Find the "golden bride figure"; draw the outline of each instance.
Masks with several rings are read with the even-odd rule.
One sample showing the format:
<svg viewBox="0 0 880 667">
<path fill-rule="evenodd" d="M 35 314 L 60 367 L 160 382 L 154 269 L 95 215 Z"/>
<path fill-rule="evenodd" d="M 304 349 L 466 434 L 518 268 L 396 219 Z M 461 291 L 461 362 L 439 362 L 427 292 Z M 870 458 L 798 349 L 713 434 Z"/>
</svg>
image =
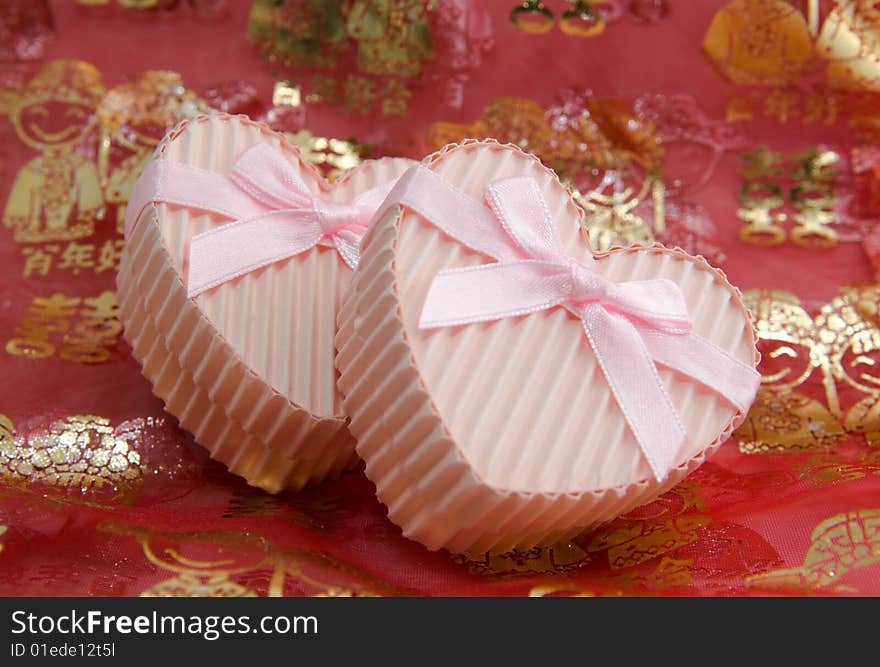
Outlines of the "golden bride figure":
<svg viewBox="0 0 880 667">
<path fill-rule="evenodd" d="M 139 80 L 114 87 L 102 99 L 97 110 L 102 136 L 99 158 L 99 170 L 107 204 L 115 205 L 117 230 L 122 232 L 126 204 L 135 183 L 152 152 L 167 130 L 182 120 L 208 110 L 208 105 L 192 92 L 185 89 L 180 75 L 176 72 L 156 70 L 144 72 Z M 111 154 L 127 154 L 111 166 Z"/>
<path fill-rule="evenodd" d="M 99 71 L 89 63 L 71 60 L 57 60 L 47 64 L 26 86 L 11 108 L 11 119 L 15 130 L 22 142 L 40 151 L 40 155 L 34 158 L 20 169 L 11 189 L 3 215 L 3 225 L 13 229 L 15 240 L 21 242 L 38 242 L 76 239 L 90 236 L 94 230 L 95 222 L 103 216 L 103 202 L 97 171 L 91 160 L 75 151 L 76 146 L 89 134 L 94 124 L 96 108 L 104 92 Z"/>
</svg>

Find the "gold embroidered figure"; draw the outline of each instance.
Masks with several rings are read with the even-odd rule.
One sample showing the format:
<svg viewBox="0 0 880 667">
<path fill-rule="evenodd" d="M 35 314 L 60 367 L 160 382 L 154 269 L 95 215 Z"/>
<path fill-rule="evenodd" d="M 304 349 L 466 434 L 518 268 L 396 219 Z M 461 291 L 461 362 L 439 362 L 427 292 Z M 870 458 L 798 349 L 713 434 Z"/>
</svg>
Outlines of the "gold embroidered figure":
<svg viewBox="0 0 880 667">
<path fill-rule="evenodd" d="M 739 446 L 743 453 L 768 453 L 794 449 L 830 446 L 846 434 L 835 415 L 819 401 L 794 389 L 805 383 L 817 367 L 826 367 L 824 349 L 819 340 L 814 321 L 793 295 L 779 290 L 757 291 L 744 293 L 744 301 L 755 316 L 762 359 L 762 385 L 746 420 L 733 434 L 740 439 Z M 823 373 L 827 391 L 829 381 L 833 389 L 833 382 Z"/>
<path fill-rule="evenodd" d="M 13 228 L 15 241 L 34 242 L 77 239 L 90 236 L 94 230 L 95 222 L 103 217 L 103 200 L 95 167 L 89 159 L 75 151 L 75 146 L 93 129 L 94 111 L 103 93 L 99 71 L 89 63 L 80 61 L 58 60 L 49 63 L 26 87 L 12 108 L 11 119 L 19 138 L 28 145 L 41 151 L 41 155 L 33 159 L 20 169 L 10 192 L 3 217 L 4 226 Z"/>
<path fill-rule="evenodd" d="M 843 424 L 848 431 L 862 433 L 868 445 L 875 446 L 880 442 L 880 330 L 863 317 L 852 297 L 838 297 L 822 308 L 816 320 L 821 338 L 828 341 L 827 350 L 831 373 L 843 389 L 850 388 L 867 395 L 846 410 Z M 829 404 L 843 415 L 836 392 L 833 397 L 829 395 Z"/>
<path fill-rule="evenodd" d="M 116 205 L 116 229 L 121 232 L 124 224 L 125 206 L 135 183 L 153 150 L 167 130 L 185 118 L 190 118 L 208 109 L 207 104 L 190 91 L 185 90 L 179 73 L 167 71 L 146 71 L 138 81 L 118 86 L 110 90 L 101 101 L 97 110 L 102 135 L 99 158 L 99 169 L 107 203 Z M 111 148 L 114 144 L 129 154 L 110 168 Z"/>
<path fill-rule="evenodd" d="M 745 85 L 782 86 L 795 83 L 804 69 L 811 63 L 814 57 L 813 44 L 807 23 L 803 15 L 789 3 L 782 0 L 733 0 L 716 13 L 704 38 L 703 48 L 724 76 L 736 84 Z"/>
<path fill-rule="evenodd" d="M 877 564 L 880 560 L 880 509 L 871 508 L 833 516 L 817 525 L 811 536 L 812 542 L 804 558 L 803 564 L 797 567 L 775 570 L 746 578 L 746 586 L 754 588 L 779 589 L 819 589 L 839 582 L 847 572 Z"/>
<path fill-rule="evenodd" d="M 816 44 L 817 52 L 830 61 L 827 72 L 828 82 L 832 87 L 850 90 L 861 90 L 880 91 L 880 8 L 875 0 L 837 0 L 837 6 L 831 11 L 823 25 Z"/>
</svg>

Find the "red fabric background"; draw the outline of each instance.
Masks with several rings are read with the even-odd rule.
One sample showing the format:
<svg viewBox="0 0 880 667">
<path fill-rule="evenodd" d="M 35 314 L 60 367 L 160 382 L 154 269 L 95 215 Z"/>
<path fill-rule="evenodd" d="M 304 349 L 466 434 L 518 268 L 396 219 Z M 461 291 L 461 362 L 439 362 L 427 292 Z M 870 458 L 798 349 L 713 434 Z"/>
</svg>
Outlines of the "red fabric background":
<svg viewBox="0 0 880 667">
<path fill-rule="evenodd" d="M 16 447 L 26 447 L 71 415 L 102 416 L 116 435 L 127 433 L 141 460 L 138 480 L 80 491 L 80 484 L 27 483 L 0 467 L 0 595 L 283 594 L 543 595 L 548 594 L 642 595 L 879 594 L 880 585 L 880 460 L 863 435 L 853 432 L 829 446 L 795 449 L 773 454 L 743 454 L 735 437 L 706 465 L 660 500 L 574 542 L 525 552 L 460 556 L 430 552 L 402 537 L 375 498 L 371 483 L 359 471 L 300 493 L 272 497 L 251 488 L 208 459 L 163 410 L 120 337 L 105 363 L 83 364 L 59 358 L 31 359 L 0 350 L 0 412 L 12 422 Z M 417 90 L 405 117 L 365 115 L 324 104 L 307 104 L 305 126 L 316 135 L 359 138 L 376 154 L 419 157 L 429 150 L 429 127 L 438 121 L 472 123 L 488 102 L 503 96 L 529 97 L 546 107 L 566 88 L 591 89 L 596 97 L 628 100 L 648 92 L 693 94 L 707 117 L 723 121 L 730 96 L 738 93 L 702 52 L 703 35 L 722 2 L 670 0 L 671 14 L 657 25 L 642 25 L 624 16 L 595 39 L 521 33 L 506 19 L 512 2 L 490 2 L 496 43 L 465 85 L 464 107 L 457 110 L 438 102 L 436 90 Z M 179 71 L 187 88 L 200 93 L 224 80 L 250 82 L 265 105 L 272 96 L 273 67 L 262 62 L 245 37 L 250 2 L 230 2 L 229 15 L 214 21 L 199 20 L 183 10 L 155 18 L 114 4 L 95 10 L 68 0 L 51 1 L 55 33 L 39 60 L 0 63 L 6 86 L 18 89 L 52 59 L 79 59 L 96 65 L 108 89 L 153 68 Z M 738 287 L 784 290 L 796 296 L 812 317 L 847 285 L 872 283 L 871 266 L 860 243 L 843 243 L 823 251 L 790 244 L 769 249 L 739 242 L 736 195 L 742 182 L 737 154 L 727 152 L 708 184 L 694 196 L 719 227 L 715 241 L 728 257 L 723 269 Z M 50 271 L 48 275 L 23 276 L 24 256 L 10 229 L 0 228 L 0 344 L 12 339 L 33 298 L 59 293 L 86 298 L 114 288 L 113 271 Z M 741 125 L 749 149 L 761 145 L 789 153 L 825 144 L 846 155 L 854 133 L 843 117 L 830 125 L 806 123 L 796 118 L 785 123 L 760 115 Z M 37 154 L 18 139 L 10 122 L 0 116 L 0 195 L 6 196 L 19 169 Z M 819 400 L 823 390 L 818 371 L 799 389 Z M 110 224 L 99 224 L 92 243 L 120 238 Z M 840 391 L 845 408 L 863 396 L 856 391 Z M 558 13 L 564 3 L 546 2 Z"/>
</svg>

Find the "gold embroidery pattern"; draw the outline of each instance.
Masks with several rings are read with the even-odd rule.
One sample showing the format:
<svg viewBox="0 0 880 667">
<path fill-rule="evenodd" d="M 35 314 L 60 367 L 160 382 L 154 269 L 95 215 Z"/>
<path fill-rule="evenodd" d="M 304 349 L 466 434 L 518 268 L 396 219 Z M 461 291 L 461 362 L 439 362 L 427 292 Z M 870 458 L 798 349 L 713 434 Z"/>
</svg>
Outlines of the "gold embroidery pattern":
<svg viewBox="0 0 880 667">
<path fill-rule="evenodd" d="M 94 232 L 95 223 L 104 217 L 104 203 L 96 168 L 90 160 L 76 152 L 75 148 L 92 129 L 95 122 L 95 110 L 103 92 L 99 71 L 92 65 L 79 61 L 58 60 L 50 63 L 27 84 L 11 108 L 11 121 L 21 141 L 42 153 L 21 168 L 12 186 L 3 216 L 3 225 L 14 229 L 14 239 L 19 242 L 65 241 L 89 236 Z"/>
<path fill-rule="evenodd" d="M 3 525 L 0 525 L 0 537 L 4 536 L 3 535 L 7 530 L 7 526 Z M 4 543 L 0 542 L 0 553 L 2 553 L 4 547 Z"/>
<path fill-rule="evenodd" d="M 798 567 L 776 570 L 746 578 L 746 585 L 753 588 L 811 590 L 834 586 L 846 572 L 880 563 L 880 509 L 864 509 L 833 516 L 819 524 L 814 530 L 811 536 L 812 543 L 805 556 L 803 564 Z"/>
<path fill-rule="evenodd" d="M 770 453 L 801 449 L 830 449 L 849 435 L 862 434 L 867 445 L 873 446 L 880 442 L 880 373 L 874 369 L 880 362 L 880 330 L 863 315 L 876 292 L 876 287 L 846 289 L 811 318 L 794 295 L 780 291 L 752 291 L 744 293 L 744 300 L 755 316 L 762 356 L 762 386 L 746 420 L 734 434 L 743 453 Z M 808 383 L 815 375 L 817 381 Z"/>
<path fill-rule="evenodd" d="M 115 495 L 129 493 L 139 487 L 143 480 L 144 474 L 140 455 L 133 440 L 114 430 L 108 419 L 91 415 L 76 415 L 54 423 L 46 433 L 27 437 L 15 437 L 12 422 L 0 414 L 0 480 L 7 484 L 28 486 L 34 483 L 75 490 L 83 494 L 95 491 L 104 491 Z"/>
<path fill-rule="evenodd" d="M 452 556 L 453 561 L 467 567 L 472 574 L 506 577 L 530 576 L 536 574 L 568 575 L 573 573 L 590 560 L 589 554 L 575 544 L 568 542 L 562 542 L 549 547 L 536 547 L 526 550 L 515 550 L 500 553 L 492 552 L 471 556 L 458 554 Z"/>
<path fill-rule="evenodd" d="M 561 542 L 548 547 L 536 547 L 532 549 L 452 556 L 453 561 L 468 568 L 471 573 L 484 576 L 510 578 L 539 575 L 572 576 L 586 565 L 606 557 L 613 574 L 605 583 L 615 586 L 626 586 L 661 590 L 665 587 L 691 582 L 688 574 L 671 575 L 671 560 L 664 555 L 697 540 L 696 529 L 710 522 L 698 486 L 687 480 L 650 504 L 635 511 L 623 518 L 586 536 L 589 542 Z M 593 591 L 571 582 L 542 584 L 531 588 L 530 596 L 558 595 L 592 595 Z M 651 575 L 636 575 L 625 571 L 659 556 L 665 556 Z"/>
<path fill-rule="evenodd" d="M 372 110 L 377 102 L 385 115 L 400 115 L 407 112 L 408 81 L 421 73 L 423 63 L 434 53 L 428 23 L 429 13 L 437 9 L 435 0 L 357 0 L 348 3 L 306 2 L 299 0 L 256 0 L 249 18 L 248 37 L 265 60 L 288 67 L 317 70 L 312 79 L 313 97 L 333 103 L 343 101 L 348 108 L 364 111 Z M 357 60 L 358 72 L 339 80 L 336 75 L 338 61 L 350 51 Z"/>
<path fill-rule="evenodd" d="M 468 138 L 493 138 L 503 143 L 512 143 L 536 155 L 555 170 L 570 188 L 575 199 L 589 214 L 587 222 L 591 246 L 598 251 L 635 242 L 650 243 L 654 240 L 653 231 L 662 231 L 664 190 L 659 173 L 664 153 L 661 137 L 652 123 L 617 100 L 595 98 L 589 95 L 580 95 L 570 114 L 565 111 L 565 105 L 551 117 L 540 104 L 525 98 L 499 98 L 487 105 L 479 119 L 472 124 L 436 123 L 430 127 L 428 142 L 432 150 Z M 652 229 L 634 210 L 649 197 L 653 199 L 656 230 Z M 605 172 L 598 186 L 591 188 L 600 172 Z"/>
<path fill-rule="evenodd" d="M 869 476 L 880 476 L 880 451 L 859 452 L 855 455 L 839 455 L 832 451 L 816 453 L 801 464 L 800 477 L 808 481 L 812 488 L 816 489 L 837 484 L 863 479 Z"/>
<path fill-rule="evenodd" d="M 174 575 L 140 592 L 142 597 L 166 596 L 185 597 L 219 596 L 242 597 L 281 597 L 292 593 L 334 597 L 390 595 L 405 595 L 409 592 L 386 583 L 361 570 L 344 564 L 325 554 L 299 549 L 280 548 L 264 537 L 245 531 L 159 532 L 121 524 L 100 524 L 99 529 L 115 534 L 134 538 L 141 547 L 147 560 L 161 570 Z"/>
</svg>

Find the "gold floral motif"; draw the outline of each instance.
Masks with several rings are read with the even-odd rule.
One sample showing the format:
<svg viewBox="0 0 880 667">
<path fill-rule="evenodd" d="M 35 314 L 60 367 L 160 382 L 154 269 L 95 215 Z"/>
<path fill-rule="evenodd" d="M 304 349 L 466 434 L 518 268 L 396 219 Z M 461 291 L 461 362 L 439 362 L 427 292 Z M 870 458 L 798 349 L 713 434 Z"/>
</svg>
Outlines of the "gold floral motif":
<svg viewBox="0 0 880 667">
<path fill-rule="evenodd" d="M 796 449 L 827 449 L 833 447 L 848 434 L 862 434 L 867 444 L 872 446 L 880 441 L 880 371 L 875 369 L 880 363 L 880 330 L 865 315 L 877 291 L 876 287 L 846 288 L 812 318 L 794 295 L 778 290 L 746 292 L 743 297 L 755 317 L 762 356 L 762 386 L 746 420 L 734 434 L 743 453 L 770 453 Z M 840 395 L 851 396 L 855 391 L 857 399 L 844 406 Z"/>
<path fill-rule="evenodd" d="M 811 534 L 811 543 L 801 566 L 777 570 L 747 577 L 746 586 L 753 588 L 813 590 L 833 586 L 848 572 L 880 563 L 880 509 L 865 509 L 836 515 L 820 523 Z"/>
<path fill-rule="evenodd" d="M 42 484 L 59 488 L 76 490 L 83 494 L 104 491 L 116 495 L 130 493 L 142 484 L 144 474 L 140 455 L 132 441 L 113 429 L 106 418 L 90 415 L 75 415 L 52 424 L 46 433 L 16 437 L 12 421 L 0 414 L 0 480 L 6 484 L 23 485 Z"/>
<path fill-rule="evenodd" d="M 104 203 L 97 171 L 91 160 L 74 150 L 93 128 L 95 120 L 95 110 L 104 92 L 99 71 L 87 62 L 59 60 L 48 64 L 26 86 L 11 108 L 11 119 L 20 141 L 42 152 L 20 169 L 9 194 L 3 217 L 3 225 L 13 229 L 15 241 L 34 242 L 68 240 L 91 236 L 96 222 L 104 217 Z"/>
<path fill-rule="evenodd" d="M 488 552 L 477 555 L 466 555 L 458 554 L 451 556 L 454 562 L 467 566 L 468 570 L 473 574 L 497 576 L 522 576 L 538 574 L 552 574 L 556 575 L 571 574 L 589 561 L 590 557 L 583 549 L 570 542 L 561 542 L 548 547 L 536 547 L 525 550 L 514 550 L 506 552 Z"/>
<path fill-rule="evenodd" d="M 174 575 L 140 592 L 143 597 L 165 596 L 188 597 L 221 596 L 244 597 L 282 597 L 291 591 L 317 596 L 373 596 L 381 594 L 404 595 L 408 591 L 396 588 L 363 571 L 344 564 L 325 554 L 299 549 L 280 548 L 264 537 L 242 530 L 182 532 L 160 532 L 122 524 L 101 524 L 99 529 L 116 534 L 132 537 L 140 544 L 147 560 L 160 569 Z"/>
<path fill-rule="evenodd" d="M 0 538 L 7 530 L 7 526 L 3 525 L 0 525 Z M 0 553 L 2 553 L 4 546 L 2 542 L 0 542 Z"/>
</svg>

